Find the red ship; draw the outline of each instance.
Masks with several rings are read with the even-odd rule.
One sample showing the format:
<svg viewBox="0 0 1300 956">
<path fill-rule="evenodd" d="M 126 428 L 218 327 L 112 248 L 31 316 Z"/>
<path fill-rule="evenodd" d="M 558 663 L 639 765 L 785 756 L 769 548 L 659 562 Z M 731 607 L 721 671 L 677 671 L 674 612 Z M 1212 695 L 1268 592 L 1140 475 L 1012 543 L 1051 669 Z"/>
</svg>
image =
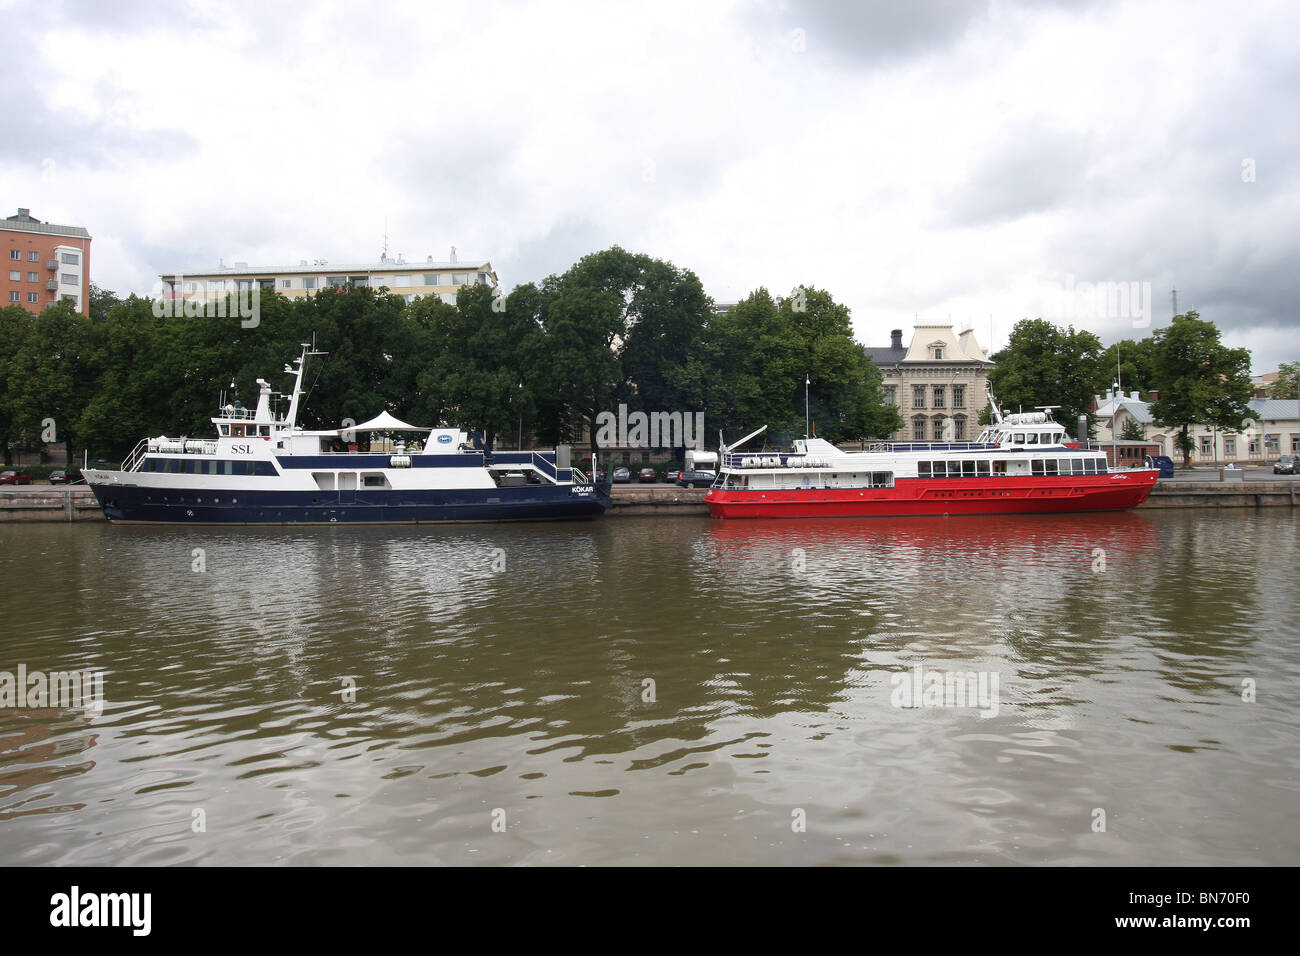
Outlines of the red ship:
<svg viewBox="0 0 1300 956">
<path fill-rule="evenodd" d="M 792 452 L 737 453 L 733 450 L 763 432 L 763 428 L 720 450 L 719 474 L 704 499 L 713 518 L 854 517 L 1100 511 L 1121 511 L 1143 504 L 1160 476 L 1157 469 L 1111 470 L 1102 451 L 1067 442 L 1064 428 L 1053 420 L 1049 410 L 1004 415 L 992 400 L 993 422 L 974 442 L 881 443 L 863 452 L 845 452 L 823 439 L 809 438 L 796 441 Z"/>
</svg>

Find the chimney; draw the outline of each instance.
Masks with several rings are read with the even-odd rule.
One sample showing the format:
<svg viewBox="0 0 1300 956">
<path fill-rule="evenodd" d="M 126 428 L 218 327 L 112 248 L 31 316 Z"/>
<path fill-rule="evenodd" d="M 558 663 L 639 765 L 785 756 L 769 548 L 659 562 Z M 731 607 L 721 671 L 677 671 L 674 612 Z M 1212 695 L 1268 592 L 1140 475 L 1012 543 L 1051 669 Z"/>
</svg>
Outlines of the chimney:
<svg viewBox="0 0 1300 956">
<path fill-rule="evenodd" d="M 1149 402 L 1153 403 L 1157 401 L 1159 397 L 1159 394 L 1157 390 L 1148 390 Z"/>
<path fill-rule="evenodd" d="M 902 349 L 902 330 L 896 329 L 891 331 L 891 348 L 897 350 Z"/>
</svg>

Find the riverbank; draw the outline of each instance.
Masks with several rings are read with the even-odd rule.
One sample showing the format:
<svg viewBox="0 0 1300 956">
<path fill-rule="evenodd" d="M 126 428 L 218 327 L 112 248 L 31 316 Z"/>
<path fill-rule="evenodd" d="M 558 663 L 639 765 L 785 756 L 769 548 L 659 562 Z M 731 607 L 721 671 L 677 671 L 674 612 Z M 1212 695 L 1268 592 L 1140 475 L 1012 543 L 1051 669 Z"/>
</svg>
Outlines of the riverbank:
<svg viewBox="0 0 1300 956">
<path fill-rule="evenodd" d="M 1161 480 L 1141 509 L 1224 507 L 1295 507 L 1300 504 L 1300 481 L 1196 481 L 1184 479 Z M 105 519 L 89 487 L 24 486 L 0 491 L 0 522 L 46 521 L 65 522 Z M 697 516 L 709 514 L 703 500 L 706 489 L 685 489 L 663 484 L 617 486 L 613 487 L 613 505 L 606 517 Z"/>
</svg>

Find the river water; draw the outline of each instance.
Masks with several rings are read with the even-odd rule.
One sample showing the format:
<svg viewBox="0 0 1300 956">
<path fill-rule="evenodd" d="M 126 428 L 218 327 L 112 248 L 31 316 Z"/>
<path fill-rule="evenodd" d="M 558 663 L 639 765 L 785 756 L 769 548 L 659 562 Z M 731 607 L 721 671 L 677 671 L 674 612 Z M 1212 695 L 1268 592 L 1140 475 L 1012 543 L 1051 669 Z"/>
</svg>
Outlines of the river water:
<svg viewBox="0 0 1300 956">
<path fill-rule="evenodd" d="M 99 702 L 10 698 L 0 712 L 0 864 L 1300 864 L 1300 769 L 1300 519 L 1288 509 L 1090 515 L 757 522 L 686 518 L 609 518 L 594 523 L 400 528 L 155 529 L 86 524 L 0 524 L 0 672 L 98 671 L 104 683 Z"/>
</svg>

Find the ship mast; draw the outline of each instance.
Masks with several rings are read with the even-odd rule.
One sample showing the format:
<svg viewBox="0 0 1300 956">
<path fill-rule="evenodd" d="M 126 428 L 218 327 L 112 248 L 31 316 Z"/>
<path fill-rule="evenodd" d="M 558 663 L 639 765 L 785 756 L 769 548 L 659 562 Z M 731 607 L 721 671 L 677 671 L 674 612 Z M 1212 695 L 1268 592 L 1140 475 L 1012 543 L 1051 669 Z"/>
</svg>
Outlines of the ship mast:
<svg viewBox="0 0 1300 956">
<path fill-rule="evenodd" d="M 309 356 L 325 355 L 329 353 L 312 350 L 312 346 L 306 343 L 302 343 L 302 354 L 295 361 L 297 369 L 285 364 L 284 371 L 295 376 L 294 384 L 288 411 L 284 420 L 285 427 L 291 430 L 296 427 L 296 419 L 299 407 L 303 374 L 305 367 L 305 359 Z"/>
</svg>

